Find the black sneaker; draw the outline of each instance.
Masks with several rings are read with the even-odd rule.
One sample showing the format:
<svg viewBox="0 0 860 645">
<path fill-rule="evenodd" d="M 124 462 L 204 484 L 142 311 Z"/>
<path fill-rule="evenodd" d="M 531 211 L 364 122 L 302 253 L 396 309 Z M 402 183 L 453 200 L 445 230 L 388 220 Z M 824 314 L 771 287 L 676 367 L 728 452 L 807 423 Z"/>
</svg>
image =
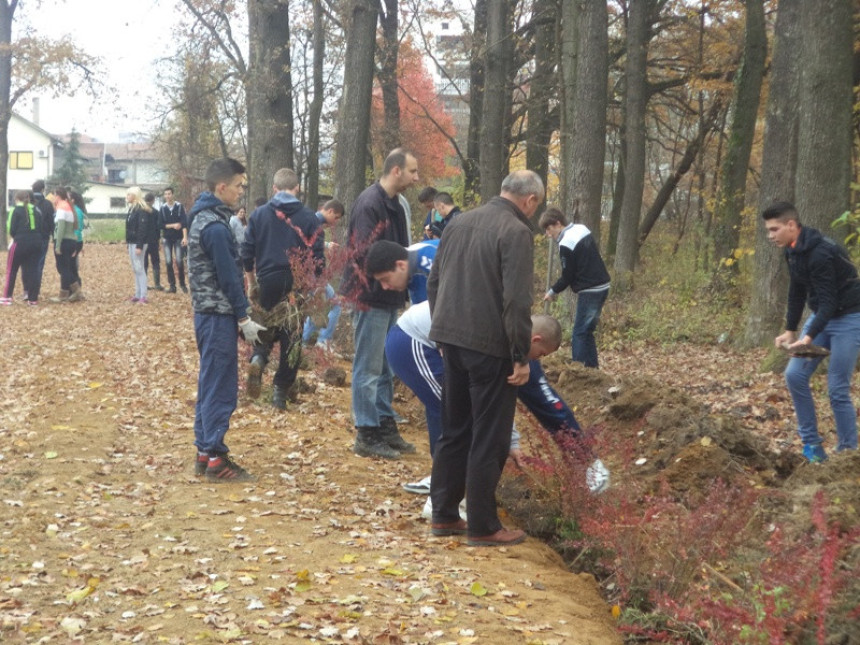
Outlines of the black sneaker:
<svg viewBox="0 0 860 645">
<path fill-rule="evenodd" d="M 194 471 L 195 476 L 201 476 L 205 475 L 208 465 L 208 455 L 198 453 L 195 460 Z"/>
<path fill-rule="evenodd" d="M 183 284 L 184 285 L 180 285 L 180 287 L 183 293 L 187 294 L 188 292 L 188 288 Z"/>
<path fill-rule="evenodd" d="M 227 455 L 221 455 L 217 457 L 209 460 L 207 468 L 205 472 L 205 476 L 208 481 L 219 483 L 230 482 L 246 482 L 255 481 L 256 478 L 230 459 Z"/>
<path fill-rule="evenodd" d="M 416 447 L 412 444 L 404 440 L 400 434 L 395 420 L 391 417 L 382 417 L 380 420 L 380 429 L 379 438 L 386 444 L 398 452 L 411 454 L 416 452 Z"/>
<path fill-rule="evenodd" d="M 167 292 L 171 294 L 175 294 L 177 292 L 176 285 L 173 284 L 168 287 Z"/>
<path fill-rule="evenodd" d="M 353 450 L 356 455 L 363 457 L 378 457 L 395 460 L 400 458 L 400 452 L 394 449 L 379 437 L 380 429 L 372 427 L 358 427 Z"/>
</svg>

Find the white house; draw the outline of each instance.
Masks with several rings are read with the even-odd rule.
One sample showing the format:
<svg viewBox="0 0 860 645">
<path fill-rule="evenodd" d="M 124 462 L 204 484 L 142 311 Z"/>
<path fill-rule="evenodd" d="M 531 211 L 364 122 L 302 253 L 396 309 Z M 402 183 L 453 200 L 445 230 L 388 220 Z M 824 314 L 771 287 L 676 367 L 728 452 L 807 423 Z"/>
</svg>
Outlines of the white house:
<svg viewBox="0 0 860 645">
<path fill-rule="evenodd" d="M 87 211 L 91 214 L 124 216 L 127 209 L 126 202 L 127 186 L 98 182 L 91 182 L 87 184 L 87 189 L 84 196 L 87 203 Z"/>
<path fill-rule="evenodd" d="M 7 185 L 8 193 L 4 207 L 14 202 L 13 195 L 16 190 L 29 190 L 36 179 L 45 179 L 53 173 L 55 148 L 62 145 L 60 140 L 30 121 L 13 113 L 9 124 L 8 137 L 9 161 L 7 172 Z"/>
</svg>

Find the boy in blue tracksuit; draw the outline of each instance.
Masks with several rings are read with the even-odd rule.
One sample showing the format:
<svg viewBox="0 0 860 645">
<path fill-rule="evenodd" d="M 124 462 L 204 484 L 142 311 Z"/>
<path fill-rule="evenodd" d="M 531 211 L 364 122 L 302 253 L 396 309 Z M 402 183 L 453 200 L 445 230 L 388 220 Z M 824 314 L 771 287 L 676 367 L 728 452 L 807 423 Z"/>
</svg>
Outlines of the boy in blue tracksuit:
<svg viewBox="0 0 860 645">
<path fill-rule="evenodd" d="M 196 450 L 195 473 L 214 482 L 249 481 L 254 478 L 243 468 L 231 460 L 224 440 L 232 414 L 237 404 L 238 382 L 238 357 L 236 347 L 240 328 L 247 343 L 259 343 L 258 333 L 266 329 L 252 320 L 248 314 L 250 306 L 244 292 L 239 255 L 228 219 L 244 193 L 245 167 L 234 159 L 226 158 L 213 161 L 207 170 L 206 179 L 209 190 L 201 193 L 192 209 L 193 222 L 189 234 L 189 277 L 196 340 L 200 359 L 194 429 Z"/>
<path fill-rule="evenodd" d="M 426 301 L 427 297 L 426 284 L 439 244 L 439 239 L 420 241 L 407 247 L 384 240 L 376 241 L 369 249 L 365 263 L 365 270 L 386 290 L 400 291 L 408 290 L 411 303 L 416 304 Z"/>
<path fill-rule="evenodd" d="M 441 354 L 429 336 L 431 321 L 429 303 L 425 302 L 408 308 L 387 335 L 386 355 L 395 373 L 416 395 L 424 405 L 430 443 L 431 457 L 435 452 L 435 445 L 442 433 L 441 410 L 441 395 L 444 372 Z M 518 388 L 518 397 L 546 430 L 560 440 L 565 432 L 577 437 L 581 429 L 570 409 L 556 391 L 550 386 L 542 369 L 539 358 L 555 351 L 560 343 L 561 331 L 556 320 L 548 316 L 533 316 L 532 342 L 529 357 L 530 376 L 528 382 Z M 595 459 L 586 472 L 586 483 L 593 492 L 601 492 L 609 486 L 609 474 L 600 459 Z M 407 484 L 403 487 L 410 492 L 429 494 L 429 477 L 419 482 Z M 518 436 L 515 431 L 512 450 L 516 449 Z"/>
</svg>

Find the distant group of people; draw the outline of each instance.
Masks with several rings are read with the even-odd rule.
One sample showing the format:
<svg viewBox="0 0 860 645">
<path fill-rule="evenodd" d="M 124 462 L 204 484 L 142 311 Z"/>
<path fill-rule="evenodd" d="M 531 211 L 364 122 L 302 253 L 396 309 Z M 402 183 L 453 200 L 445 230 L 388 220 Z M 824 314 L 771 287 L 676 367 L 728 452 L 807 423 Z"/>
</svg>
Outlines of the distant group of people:
<svg viewBox="0 0 860 645">
<path fill-rule="evenodd" d="M 53 248 L 56 266 L 60 279 L 60 288 L 58 296 L 50 299 L 55 303 L 84 301 L 79 269 L 86 224 L 86 206 L 82 195 L 70 187 L 56 187 L 49 197 L 45 196 L 45 181 L 37 180 L 32 186 L 32 191 L 20 190 L 14 194 L 15 205 L 7 211 L 6 232 L 10 240 L 8 249 L 6 275 L 0 305 L 9 305 L 13 303 L 15 283 L 20 269 L 24 300 L 31 306 L 38 306 L 45 262 L 49 250 Z"/>
<path fill-rule="evenodd" d="M 154 208 L 155 196 L 152 192 L 144 193 L 140 187 L 130 187 L 126 193 L 127 212 L 125 226 L 125 239 L 134 278 L 134 292 L 129 301 L 138 304 L 148 304 L 148 290 L 147 273 L 151 265 L 155 290 L 162 291 L 160 265 L 160 247 L 163 243 L 165 266 L 169 284 L 167 292 L 177 293 L 177 278 L 182 293 L 188 293 L 185 278 L 184 264 L 188 240 L 188 218 L 182 204 L 175 200 L 173 187 L 166 188 L 163 193 L 163 202 L 160 208 Z"/>
</svg>

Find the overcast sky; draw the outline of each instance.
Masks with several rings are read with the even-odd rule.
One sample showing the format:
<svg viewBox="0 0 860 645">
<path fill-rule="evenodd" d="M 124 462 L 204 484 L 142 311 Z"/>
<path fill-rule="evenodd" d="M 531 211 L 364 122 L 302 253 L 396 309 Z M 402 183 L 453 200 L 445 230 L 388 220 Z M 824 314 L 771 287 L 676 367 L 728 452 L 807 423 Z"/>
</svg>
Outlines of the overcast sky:
<svg viewBox="0 0 860 645">
<path fill-rule="evenodd" d="M 65 33 L 71 34 L 81 48 L 102 59 L 106 85 L 114 87 L 118 90 L 96 100 L 87 97 L 61 98 L 39 97 L 39 126 L 53 134 L 65 134 L 74 129 L 106 142 L 117 141 L 120 132 L 138 132 L 151 129 L 152 124 L 147 122 L 140 107 L 147 101 L 157 101 L 159 97 L 158 72 L 153 62 L 168 52 L 173 15 L 172 0 L 67 0 L 44 0 L 36 23 L 50 30 L 44 35 L 59 36 Z M 27 101 L 16 104 L 16 111 L 26 118 L 33 119 L 32 103 Z"/>
</svg>

